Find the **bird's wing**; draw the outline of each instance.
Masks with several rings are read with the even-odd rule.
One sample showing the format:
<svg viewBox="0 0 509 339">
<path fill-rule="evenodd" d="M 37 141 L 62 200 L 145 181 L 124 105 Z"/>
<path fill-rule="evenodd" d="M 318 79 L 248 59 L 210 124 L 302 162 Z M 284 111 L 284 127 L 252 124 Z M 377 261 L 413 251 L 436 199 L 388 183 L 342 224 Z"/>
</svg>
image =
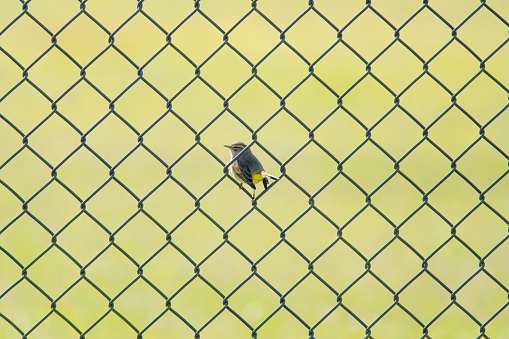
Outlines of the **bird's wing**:
<svg viewBox="0 0 509 339">
<path fill-rule="evenodd" d="M 248 167 L 246 166 L 237 166 L 235 169 L 236 174 L 241 177 L 241 179 L 251 187 L 251 188 L 256 189 L 254 183 L 253 184 L 252 174 Z"/>
</svg>

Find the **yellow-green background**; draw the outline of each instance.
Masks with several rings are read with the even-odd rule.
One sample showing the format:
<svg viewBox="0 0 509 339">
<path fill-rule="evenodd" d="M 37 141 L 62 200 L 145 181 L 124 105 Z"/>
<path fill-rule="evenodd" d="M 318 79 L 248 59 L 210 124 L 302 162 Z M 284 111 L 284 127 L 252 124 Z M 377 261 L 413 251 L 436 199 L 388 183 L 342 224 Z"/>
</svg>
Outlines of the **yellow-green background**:
<svg viewBox="0 0 509 339">
<path fill-rule="evenodd" d="M 7 228 L 3 228 L 22 212 L 22 204 L 6 187 L 0 185 L 0 245 L 28 269 L 27 277 L 57 301 L 56 308 L 83 333 L 108 311 L 108 300 L 83 279 L 61 296 L 80 276 L 80 269 L 52 243 L 52 236 L 28 215 L 28 211 L 55 234 L 80 212 L 80 202 L 54 181 L 29 202 L 27 212 Z M 109 102 L 83 81 L 61 98 L 62 94 L 80 78 L 80 69 L 55 47 L 32 65 L 51 45 L 51 36 L 26 14 L 0 35 L 0 46 L 28 70 L 28 78 L 58 104 L 56 109 L 86 135 L 86 144 L 113 167 L 138 144 L 138 135 L 112 114 L 94 127 L 109 111 Z M 509 284 L 509 242 L 504 242 L 490 253 L 508 234 L 507 223 L 482 204 L 457 227 L 456 234 L 471 250 L 453 238 L 427 261 L 428 270 L 452 291 L 459 289 L 455 300 L 481 323 L 489 322 L 485 330 L 489 338 L 504 338 L 509 330 L 509 311 L 505 309 L 490 319 L 508 301 L 507 292 L 482 271 L 463 285 L 479 268 L 479 258 L 488 255 L 484 268 L 507 288 Z M 55 35 L 57 44 L 86 69 L 86 78 L 112 100 L 116 111 L 141 134 L 166 111 L 166 102 L 141 80 L 117 98 L 137 77 L 137 70 L 112 48 L 88 65 L 108 44 L 108 35 L 83 13 L 61 32 L 62 27 L 81 10 L 78 1 L 32 0 L 27 11 Z M 38 126 L 52 111 L 51 103 L 26 81 L 7 96 L 3 96 L 23 78 L 22 69 L 0 52 L 0 113 L 28 137 L 28 144 L 57 170 L 57 177 L 84 201 L 110 178 L 109 169 L 83 146 L 62 164 L 63 160 L 81 144 L 81 135 L 55 114 Z M 85 276 L 112 299 L 137 277 L 137 267 L 113 246 L 88 265 L 109 243 L 109 235 L 83 213 L 53 240 L 87 269 Z M 198 145 L 172 168 L 172 175 L 198 198 L 219 180 L 223 180 L 199 202 L 202 210 L 227 230 L 252 207 L 249 197 L 223 176 L 223 166 Z M 480 327 L 455 304 L 433 321 L 451 301 L 451 294 L 425 272 L 399 294 L 399 303 L 426 325 L 432 338 L 475 338 Z M 137 10 L 136 1 L 87 0 L 85 10 L 114 35 L 114 45 L 140 67 L 166 44 L 166 36 L 140 12 L 117 32 L 117 28 Z M 25 279 L 0 299 L 0 312 L 26 333 L 51 311 L 51 302 Z M 422 260 L 397 238 L 370 262 L 372 272 L 396 292 L 422 270 Z M 482 126 L 508 104 L 508 93 L 485 74 L 481 74 L 456 96 L 457 104 Z M 401 40 L 427 61 L 452 38 L 452 31 L 427 7 L 399 31 Z M 310 139 L 309 132 L 283 110 L 256 134 L 259 142 L 283 164 Z M 195 68 L 170 46 L 143 68 L 143 77 L 170 99 L 195 76 Z M 255 11 L 228 35 L 228 42 L 255 65 L 280 41 L 280 33 Z M 337 174 L 337 164 L 312 142 L 285 166 L 286 174 L 312 195 Z M 51 169 L 26 148 L 0 170 L 0 178 L 26 201 L 52 179 Z M 314 271 L 340 293 L 365 272 L 365 262 L 341 240 L 314 262 Z M 485 7 L 457 29 L 457 37 L 483 60 L 508 38 L 508 27 Z M 284 33 L 286 41 L 312 63 L 337 40 L 337 32 L 312 10 Z M 253 74 L 250 66 L 226 45 L 200 68 L 200 75 L 226 99 Z M 255 209 L 228 233 L 228 240 L 256 262 L 281 239 L 279 230 Z M 112 233 L 138 210 L 138 201 L 112 180 L 86 203 L 86 210 Z M 369 8 L 341 34 L 344 40 L 369 62 L 394 40 L 394 31 Z M 195 144 L 195 134 L 170 113 L 143 135 L 143 143 L 169 165 Z M 198 66 L 223 43 L 223 35 L 198 12 L 171 35 L 171 41 Z M 341 161 L 366 140 L 366 131 L 341 108 L 314 132 L 314 139 Z M 428 71 L 455 94 L 480 70 L 480 63 L 456 40 L 429 63 Z M 172 101 L 172 109 L 199 132 L 223 111 L 224 102 L 198 79 Z M 257 75 L 284 98 L 308 73 L 308 65 L 283 44 L 257 67 Z M 227 243 L 200 265 L 200 274 L 226 296 L 251 274 L 251 265 Z M 508 169 L 506 157 L 482 139 L 456 162 L 457 169 L 483 192 Z M 398 41 L 371 65 L 372 73 L 398 94 L 424 71 L 422 63 Z M 143 202 L 144 210 L 169 231 L 195 209 L 195 201 L 170 178 Z M 453 108 L 427 131 L 430 139 L 454 160 L 479 137 L 479 128 L 457 108 Z M 166 243 L 166 234 L 141 212 L 116 234 L 114 242 L 141 265 Z M 166 177 L 166 167 L 141 147 L 115 168 L 115 177 L 142 199 Z M 172 234 L 172 241 L 198 264 L 223 241 L 223 233 L 198 210 Z M 312 129 L 337 106 L 337 98 L 312 77 L 285 99 L 285 107 Z M 366 73 L 365 64 L 341 43 L 314 65 L 314 73 L 341 95 Z M 280 100 L 255 78 L 228 101 L 229 108 L 255 131 L 280 108 Z M 309 198 L 284 177 L 258 200 L 257 207 L 284 229 L 309 208 Z M 366 205 L 365 195 L 341 175 L 314 198 L 315 206 L 341 227 Z M 194 275 L 194 267 L 170 244 L 143 267 L 143 275 L 169 297 Z M 394 172 L 394 163 L 369 141 L 342 165 L 345 173 L 369 194 Z M 368 273 L 344 294 L 341 302 L 368 326 L 393 304 L 393 295 Z M 451 96 L 426 74 L 400 97 L 401 106 L 427 127 L 451 104 Z M 400 237 L 426 258 L 451 236 L 450 226 L 426 206 L 400 228 Z M 311 260 L 337 239 L 337 230 L 313 208 L 286 231 L 285 238 Z M 336 305 L 336 296 L 313 276 L 309 276 L 287 295 L 284 303 L 312 327 Z M 369 128 L 394 106 L 394 98 L 369 75 L 343 98 L 343 105 Z M 165 309 L 165 300 L 141 279 L 114 300 L 114 308 L 141 331 Z M 369 259 L 393 237 L 394 228 L 369 206 L 343 230 L 344 238 Z M 479 194 L 457 174 L 453 174 L 427 197 L 430 204 L 454 225 L 479 203 Z M 280 305 L 279 297 L 255 276 L 228 298 L 228 305 L 256 328 Z M 371 131 L 371 137 L 397 160 L 422 139 L 423 130 L 398 108 Z M 422 203 L 423 196 L 398 173 L 371 197 L 372 204 L 397 226 Z M 284 242 L 257 264 L 257 272 L 283 294 L 308 272 L 308 264 Z M 427 192 L 451 171 L 451 162 L 426 140 L 400 163 L 401 171 Z M 222 308 L 222 299 L 198 278 L 175 297 L 170 305 L 198 330 Z M 223 144 L 252 140 L 252 134 L 226 111 L 200 134 L 201 143 L 226 164 L 230 158 Z M 397 305 L 371 327 L 373 338 L 419 338 L 423 329 Z M 146 0 L 142 10 L 169 33 L 195 9 L 192 1 Z M 364 338 L 366 329 L 340 306 L 313 330 L 316 338 Z M 251 9 L 251 1 L 201 0 L 200 9 L 226 33 Z M 283 308 L 258 330 L 258 338 L 308 338 L 308 330 Z M 307 1 L 256 1 L 257 9 L 283 31 L 309 6 Z M 251 331 L 227 309 L 199 333 L 201 338 L 251 338 Z M 316 0 L 313 5 L 340 29 L 365 8 L 365 1 Z M 372 8 L 399 29 L 422 5 L 421 1 L 371 1 Z M 143 338 L 193 338 L 194 332 L 169 311 L 145 332 Z M 429 1 L 429 6 L 455 28 L 479 6 L 479 1 Z M 137 333 L 115 314 L 110 313 L 87 333 L 86 338 L 134 338 Z M 77 332 L 54 312 L 28 336 L 32 338 L 78 338 Z M 509 153 L 509 112 L 503 112 L 483 132 L 502 152 Z M 483 197 L 503 218 L 509 218 L 509 177 L 505 177 Z M 23 137 L 0 119 L 0 165 L 23 146 Z M 485 63 L 485 70 L 509 88 L 509 46 L 504 46 Z M 0 294 L 21 278 L 22 269 L 0 251 Z M 0 30 L 22 13 L 20 1 L 10 0 L 0 4 Z M 281 166 L 254 144 L 253 149 L 269 173 L 280 175 Z M 509 2 L 500 0 L 486 3 L 503 18 L 509 21 Z M 0 338 L 22 337 L 9 323 L 0 318 Z"/>
</svg>

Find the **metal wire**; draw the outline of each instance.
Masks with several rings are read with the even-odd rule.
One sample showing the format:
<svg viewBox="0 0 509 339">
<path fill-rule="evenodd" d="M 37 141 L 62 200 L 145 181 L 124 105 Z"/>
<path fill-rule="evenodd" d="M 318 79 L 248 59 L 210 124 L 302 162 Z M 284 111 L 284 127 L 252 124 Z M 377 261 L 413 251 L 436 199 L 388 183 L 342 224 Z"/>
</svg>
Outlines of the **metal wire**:
<svg viewBox="0 0 509 339">
<path fill-rule="evenodd" d="M 479 253 L 457 233 L 462 224 L 478 210 L 483 209 L 508 228 L 508 209 L 501 209 L 489 203 L 485 196 L 503 182 L 509 172 L 508 167 L 485 188 L 480 187 L 457 163 L 479 144 L 487 145 L 506 165 L 509 160 L 503 145 L 487 136 L 486 129 L 507 112 L 508 103 L 483 123 L 460 105 L 457 99 L 477 78 L 486 77 L 507 96 L 509 90 L 499 74 L 490 72 L 485 65 L 509 42 L 509 36 L 483 59 L 458 34 L 458 30 L 482 11 L 508 30 L 508 20 L 485 1 L 481 1 L 458 25 L 452 24 L 426 0 L 401 24 L 393 23 L 379 11 L 376 2 L 367 1 L 344 26 L 339 26 L 326 11 L 320 10 L 320 3 L 311 0 L 286 28 L 278 26 L 256 0 L 227 31 L 217 23 L 199 0 L 193 2 L 185 16 L 169 31 L 147 11 L 143 0 L 125 5 L 133 13 L 113 31 L 89 8 L 89 1 L 76 2 L 76 13 L 58 30 L 51 29 L 35 12 L 36 1 L 19 2 L 19 11 L 0 31 L 0 51 L 8 68 L 20 70 L 23 77 L 0 96 L 0 104 L 26 85 L 41 95 L 51 108 L 51 112 L 26 133 L 13 117 L 0 113 L 1 122 L 11 133 L 22 138 L 22 145 L 0 161 L 0 181 L 4 196 L 20 202 L 16 215 L 0 228 L 0 246 L 2 261 L 16 266 L 20 274 L 15 281 L 0 278 L 0 332 L 25 338 L 47 326 L 56 318 L 63 322 L 73 335 L 83 338 L 90 335 L 111 315 L 116 315 L 138 338 L 142 338 L 171 314 L 189 331 L 189 337 L 199 338 L 226 314 L 239 321 L 246 330 L 246 337 L 264 337 L 261 333 L 283 313 L 296 321 L 307 338 L 324 337 L 317 334 L 323 325 L 342 310 L 345 322 L 363 328 L 364 338 L 377 338 L 377 326 L 397 310 L 405 314 L 410 327 L 418 327 L 421 338 L 432 338 L 434 325 L 453 312 L 458 312 L 478 331 L 468 336 L 480 338 L 501 337 L 490 333 L 490 325 L 507 312 L 509 288 L 505 277 L 491 271 L 485 262 L 506 244 L 509 233 L 497 240 L 486 254 Z M 249 147 L 259 147 L 267 157 L 279 165 L 281 181 L 270 184 L 269 191 L 284 181 L 307 197 L 308 206 L 294 215 L 290 223 L 282 223 L 258 204 L 268 192 L 260 192 L 250 208 L 233 223 L 224 223 L 203 205 L 203 200 L 234 179 L 228 173 L 229 164 L 201 140 L 224 117 L 231 117 L 252 135 Z M 165 102 L 167 110 L 143 129 L 118 112 L 117 105 L 137 83 L 143 83 Z M 454 289 L 428 267 L 437 254 L 454 241 L 476 258 L 479 267 Z M 142 63 L 116 44 L 116 37 L 135 19 L 145 20 L 166 37 L 164 46 Z M 296 25 L 308 15 L 317 15 L 336 36 L 335 41 L 316 58 L 310 60 L 286 39 Z M 478 70 L 457 90 L 453 89 L 432 72 L 430 64 L 452 44 L 458 44 L 477 62 Z M 176 52 L 184 63 L 194 69 L 194 76 L 170 98 L 143 74 L 166 51 Z M 231 107 L 231 102 L 247 86 L 255 81 L 261 84 L 279 101 L 279 108 L 257 127 L 250 124 Z M 31 137 L 56 118 L 80 136 L 80 144 L 55 164 L 31 145 Z M 108 44 L 86 64 L 58 43 L 61 37 L 77 20 L 87 20 L 108 36 Z M 67 96 L 80 85 L 85 85 L 108 103 L 108 112 L 86 130 L 58 109 Z M 78 69 L 81 77 L 56 96 L 32 79 L 31 71 L 56 49 Z M 430 57 L 426 57 L 405 42 L 404 28 L 422 13 L 432 16 L 452 34 L 443 46 Z M 199 130 L 173 106 L 195 84 L 205 85 L 223 102 L 223 109 Z M 452 102 L 430 122 L 425 123 L 401 102 L 406 94 L 422 78 L 431 79 Z M 336 106 L 314 126 L 289 108 L 288 101 L 302 86 L 313 80 L 336 99 Z M 365 66 L 365 72 L 344 91 L 339 91 L 320 76 L 316 69 L 326 57 L 341 46 Z M 245 56 L 231 39 L 243 22 L 254 18 L 264 21 L 280 39 L 257 63 Z M 454 110 L 458 110 L 479 135 L 457 156 L 453 156 L 430 136 L 430 130 Z M 365 80 L 375 81 L 393 100 L 392 107 L 370 125 L 349 108 L 345 100 Z M 285 160 L 260 141 L 259 133 L 279 117 L 285 115 L 307 132 L 307 139 Z M 395 289 L 371 265 L 394 244 L 399 244 L 420 261 L 420 267 L 402 287 Z M 449 235 L 429 254 L 425 254 L 400 233 L 422 210 L 428 210 L 449 227 Z M 174 38 L 190 20 L 198 17 L 206 21 L 224 39 L 201 63 L 184 50 Z M 408 52 L 422 67 L 422 71 L 401 89 L 392 88 L 373 69 L 394 45 Z M 397 111 L 402 112 L 423 135 L 403 155 L 397 155 L 374 138 L 378 127 Z M 452 177 L 457 177 L 476 194 L 477 203 L 455 222 L 430 201 L 430 196 Z M 51 40 L 51 44 L 29 64 L 19 60 L 1 40 L 23 20 L 27 20 Z M 267 60 L 285 47 L 305 65 L 306 75 L 287 92 L 282 91 L 259 73 Z M 237 226 L 254 215 L 262 217 L 278 232 L 278 238 L 260 257 L 254 257 L 230 238 Z M 113 51 L 137 71 L 137 77 L 113 97 L 90 77 L 91 68 Z M 224 51 L 235 53 L 251 70 L 251 74 L 230 94 L 215 87 L 202 73 Z M 84 215 L 109 236 L 107 242 L 95 255 L 86 259 L 74 257 L 61 239 Z M 58 229 L 46 223 L 30 206 L 54 184 L 67 192 L 68 199 L 79 202 L 79 210 Z M 364 139 L 343 158 L 319 141 L 317 133 L 339 115 L 348 117 L 365 132 Z M 352 26 L 368 13 L 393 33 L 392 41 L 371 58 L 354 48 L 356 42 L 345 38 Z M 137 143 L 116 161 L 112 161 L 93 146 L 90 140 L 94 132 L 112 118 L 137 136 Z M 108 177 L 85 194 L 72 188 L 72 184 L 57 174 L 84 151 L 108 169 Z M 251 271 L 232 289 L 228 290 L 217 286 L 202 270 L 219 252 L 228 249 L 241 256 Z M 222 241 L 199 261 L 175 238 L 180 230 L 198 217 L 206 218 L 222 235 Z M 336 238 L 312 257 L 287 235 L 296 224 L 311 214 L 316 215 L 336 232 Z M 410 185 L 422 199 L 421 203 L 400 221 L 396 221 L 374 202 L 377 193 L 398 180 Z M 179 221 L 169 225 L 145 208 L 147 201 L 170 183 L 194 203 L 194 208 Z M 363 213 L 373 213 L 392 226 L 392 236 L 380 247 L 367 252 L 344 235 Z M 125 162 L 141 149 L 166 170 L 164 177 L 142 194 L 118 173 Z M 343 222 L 330 215 L 317 201 L 323 192 L 342 179 L 363 196 L 365 203 Z M 56 296 L 30 274 L 56 250 L 73 264 L 79 275 Z M 150 255 L 143 260 L 119 243 L 118 238 L 139 216 L 143 216 L 164 233 L 162 246 L 149 249 Z M 423 144 L 432 147 L 451 168 L 428 189 L 404 169 L 404 164 Z M 430 278 L 450 299 L 430 320 L 411 310 L 402 298 L 422 277 Z M 336 169 L 331 177 L 327 177 L 318 189 L 310 189 L 288 170 L 298 156 L 311 148 L 333 162 Z M 145 140 L 168 118 L 194 137 L 195 142 L 176 157 L 172 163 L 167 163 L 163 155 Z M 254 279 L 267 288 L 266 292 L 277 299 L 277 306 L 258 323 L 245 318 L 231 300 Z M 143 272 L 170 248 L 191 267 L 194 273 L 172 292 Z M 339 287 L 315 267 L 338 246 L 345 246 L 363 265 L 361 272 L 344 287 Z M 198 195 L 178 172 L 179 166 L 198 150 L 223 168 L 222 176 Z M 1 174 L 27 151 L 43 167 L 33 175 L 43 177 L 42 171 L 50 169 L 51 177 L 29 196 L 19 191 Z M 287 301 L 293 292 L 312 279 L 323 286 L 335 304 L 311 322 Z M 367 147 L 372 147 L 393 165 L 393 171 L 373 188 L 364 186 L 347 167 Z M 505 294 L 494 311 L 484 319 L 457 298 L 473 280 L 481 276 Z M 90 206 L 113 184 L 137 206 L 119 225 L 106 225 Z M 105 311 L 86 326 L 58 305 L 83 284 L 99 294 Z M 179 309 L 177 302 L 190 286 L 200 283 L 222 303 L 204 323 L 195 322 Z M 119 291 L 111 291 L 102 280 L 90 273 L 96 263 L 111 253 L 114 248 L 131 264 L 128 269 L 136 275 Z M 356 305 L 348 299 L 349 293 L 368 278 L 373 279 L 380 288 L 392 296 L 391 303 L 372 319 L 357 311 Z M 116 303 L 142 282 L 157 295 L 156 315 L 148 323 L 141 325 Z M 305 266 L 305 272 L 288 288 L 283 288 L 261 271 L 260 266 L 271 260 L 281 248 L 290 249 L 296 259 L 290 265 Z M 51 241 L 40 238 L 41 250 L 28 264 L 11 248 L 22 248 L 24 243 L 8 244 L 1 241 L 9 232 L 22 232 L 17 225 L 29 218 Z M 15 313 L 29 311 L 1 308 L 2 300 L 21 297 L 15 292 L 26 284 L 50 306 L 39 314 L 36 323 L 22 324 Z"/>
</svg>

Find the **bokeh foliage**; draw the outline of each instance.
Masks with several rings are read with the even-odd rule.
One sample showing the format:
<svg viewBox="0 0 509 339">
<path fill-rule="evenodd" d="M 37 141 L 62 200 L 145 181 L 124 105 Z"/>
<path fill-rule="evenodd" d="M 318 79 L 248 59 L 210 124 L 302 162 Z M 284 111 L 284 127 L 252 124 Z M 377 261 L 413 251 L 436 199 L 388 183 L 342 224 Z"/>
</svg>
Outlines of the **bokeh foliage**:
<svg viewBox="0 0 509 339">
<path fill-rule="evenodd" d="M 506 0 L 482 1 L 337 1 L 331 0 L 301 1 L 151 0 L 27 1 L 7 0 L 0 5 L 0 337 L 71 338 L 75 337 L 212 338 L 365 338 L 501 338 L 508 332 L 509 184 L 508 170 L 509 4 Z M 268 172 L 282 177 L 253 203 L 225 173 L 230 157 L 223 144 L 255 141 L 251 147 Z"/>
</svg>

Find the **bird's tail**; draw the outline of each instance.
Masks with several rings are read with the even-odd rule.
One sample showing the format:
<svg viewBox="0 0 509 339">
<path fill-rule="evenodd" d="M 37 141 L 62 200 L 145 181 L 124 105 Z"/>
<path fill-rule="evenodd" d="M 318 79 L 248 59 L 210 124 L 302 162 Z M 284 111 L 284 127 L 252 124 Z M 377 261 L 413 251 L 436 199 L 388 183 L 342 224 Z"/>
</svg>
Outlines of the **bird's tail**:
<svg viewBox="0 0 509 339">
<path fill-rule="evenodd" d="M 279 178 L 267 173 L 263 171 L 262 170 L 261 175 L 265 178 L 269 178 L 274 180 L 278 180 Z"/>
</svg>

